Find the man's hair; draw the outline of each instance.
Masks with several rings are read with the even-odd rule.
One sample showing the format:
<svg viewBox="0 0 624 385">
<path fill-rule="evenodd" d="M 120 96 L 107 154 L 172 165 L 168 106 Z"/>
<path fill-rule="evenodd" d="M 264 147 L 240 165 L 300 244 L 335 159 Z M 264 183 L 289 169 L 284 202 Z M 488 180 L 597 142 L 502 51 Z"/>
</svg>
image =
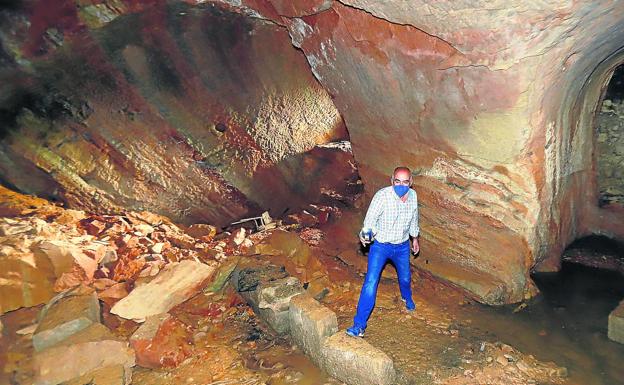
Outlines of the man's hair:
<svg viewBox="0 0 624 385">
<path fill-rule="evenodd" d="M 393 177 L 395 176 L 397 172 L 402 171 L 403 171 L 407 172 L 410 176 L 411 179 L 412 177 L 411 171 L 408 167 L 402 166 L 400 166 L 395 168 L 392 174 L 392 178 Z"/>
</svg>

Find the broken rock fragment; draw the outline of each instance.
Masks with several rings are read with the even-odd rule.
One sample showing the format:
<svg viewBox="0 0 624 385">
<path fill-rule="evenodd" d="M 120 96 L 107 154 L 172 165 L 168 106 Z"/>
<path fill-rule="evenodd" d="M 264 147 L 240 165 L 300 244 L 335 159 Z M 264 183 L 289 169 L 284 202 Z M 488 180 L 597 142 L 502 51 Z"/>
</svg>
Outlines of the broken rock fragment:
<svg viewBox="0 0 624 385">
<path fill-rule="evenodd" d="M 40 243 L 34 247 L 35 253 L 41 253 L 48 257 L 54 267 L 55 276 L 59 277 L 64 273 L 68 273 L 72 271 L 75 266 L 82 270 L 87 278 L 91 279 L 97 267 L 97 263 L 94 259 L 90 258 L 77 246 L 69 242 L 57 240 L 48 240 Z"/>
<path fill-rule="evenodd" d="M 214 226 L 206 224 L 192 224 L 185 232 L 192 237 L 197 239 L 201 239 L 205 241 L 211 240 L 215 236 L 217 232 L 217 228 Z"/>
<path fill-rule="evenodd" d="M 176 367 L 184 360 L 191 355 L 192 351 L 190 332 L 184 324 L 169 314 L 166 313 L 149 317 L 130 338 L 130 346 L 134 349 L 136 356 L 136 361 L 138 365 L 147 368 Z"/>
<path fill-rule="evenodd" d="M 125 384 L 130 383 L 131 377 L 131 369 L 135 364 L 135 358 L 134 351 L 128 347 L 128 342 L 117 339 L 103 324 L 95 323 L 55 345 L 35 354 L 33 358 L 34 380 L 34 385 L 56 385 L 79 377 L 98 369 L 120 365 L 124 368 Z"/>
<path fill-rule="evenodd" d="M 111 310 L 112 313 L 124 318 L 142 322 L 147 318 L 154 315 L 165 313 L 175 306 L 187 300 L 196 294 L 202 287 L 203 283 L 213 275 L 215 268 L 199 262 L 188 260 L 169 264 L 150 282 L 136 288 L 126 297 L 115 304 Z"/>
<path fill-rule="evenodd" d="M 40 322 L 33 336 L 33 344 L 36 351 L 40 351 L 56 344 L 84 329 L 94 323 L 100 323 L 100 307 L 95 291 L 90 294 L 84 295 L 70 295 L 64 298 L 60 295 L 56 297 L 58 300 L 51 302 L 51 306 L 46 306 L 42 312 Z"/>
<path fill-rule="evenodd" d="M 0 253 L 0 315 L 12 310 L 22 307 L 34 306 L 46 302 L 52 298 L 55 294 L 53 287 L 54 277 L 54 269 L 50 262 L 44 256 L 37 256 L 30 253 L 13 252 L 4 254 Z"/>
</svg>

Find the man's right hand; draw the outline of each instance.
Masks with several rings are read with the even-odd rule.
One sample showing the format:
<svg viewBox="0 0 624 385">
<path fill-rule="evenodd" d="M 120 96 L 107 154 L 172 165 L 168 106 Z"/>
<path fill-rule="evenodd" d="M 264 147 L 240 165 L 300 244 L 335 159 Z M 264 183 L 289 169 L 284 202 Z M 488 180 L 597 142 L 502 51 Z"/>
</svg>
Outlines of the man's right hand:
<svg viewBox="0 0 624 385">
<path fill-rule="evenodd" d="M 362 229 L 359 233 L 359 238 L 361 243 L 364 247 L 368 244 L 371 243 L 374 237 L 372 230 L 368 230 L 368 234 Z"/>
</svg>

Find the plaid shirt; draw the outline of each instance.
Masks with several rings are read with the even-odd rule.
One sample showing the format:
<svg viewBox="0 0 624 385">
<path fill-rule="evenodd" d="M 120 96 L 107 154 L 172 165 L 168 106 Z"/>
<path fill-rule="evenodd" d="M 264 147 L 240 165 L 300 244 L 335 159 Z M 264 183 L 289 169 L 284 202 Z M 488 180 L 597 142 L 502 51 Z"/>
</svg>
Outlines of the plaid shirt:
<svg viewBox="0 0 624 385">
<path fill-rule="evenodd" d="M 419 217 L 418 210 L 417 195 L 415 191 L 411 189 L 408 192 L 408 197 L 405 203 L 394 192 L 392 185 L 379 190 L 374 196 L 368 209 L 364 222 L 364 228 L 372 228 L 375 235 L 375 240 L 379 242 L 398 244 L 408 240 L 409 236 L 416 237 L 419 235 Z"/>
</svg>

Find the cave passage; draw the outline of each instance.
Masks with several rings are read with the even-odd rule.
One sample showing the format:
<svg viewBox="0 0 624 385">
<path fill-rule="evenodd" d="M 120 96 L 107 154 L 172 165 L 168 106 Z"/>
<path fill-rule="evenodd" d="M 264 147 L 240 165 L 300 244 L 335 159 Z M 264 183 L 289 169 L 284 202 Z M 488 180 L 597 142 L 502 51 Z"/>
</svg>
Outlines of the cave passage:
<svg viewBox="0 0 624 385">
<path fill-rule="evenodd" d="M 0 383 L 47 385 L 400 385 L 423 384 L 456 385 L 624 385 L 624 96 L 624 1 L 515 1 L 200 0 L 0 0 Z M 402 221 L 421 247 L 398 265 L 412 272 L 413 304 L 390 264 L 382 272 L 367 329 L 351 331 L 363 282 L 368 281 L 370 250 L 359 243 L 364 217 L 375 196 L 384 201 L 382 214 L 397 214 L 389 233 Z M 408 234 L 399 230 L 391 239 L 402 244 Z"/>
</svg>

